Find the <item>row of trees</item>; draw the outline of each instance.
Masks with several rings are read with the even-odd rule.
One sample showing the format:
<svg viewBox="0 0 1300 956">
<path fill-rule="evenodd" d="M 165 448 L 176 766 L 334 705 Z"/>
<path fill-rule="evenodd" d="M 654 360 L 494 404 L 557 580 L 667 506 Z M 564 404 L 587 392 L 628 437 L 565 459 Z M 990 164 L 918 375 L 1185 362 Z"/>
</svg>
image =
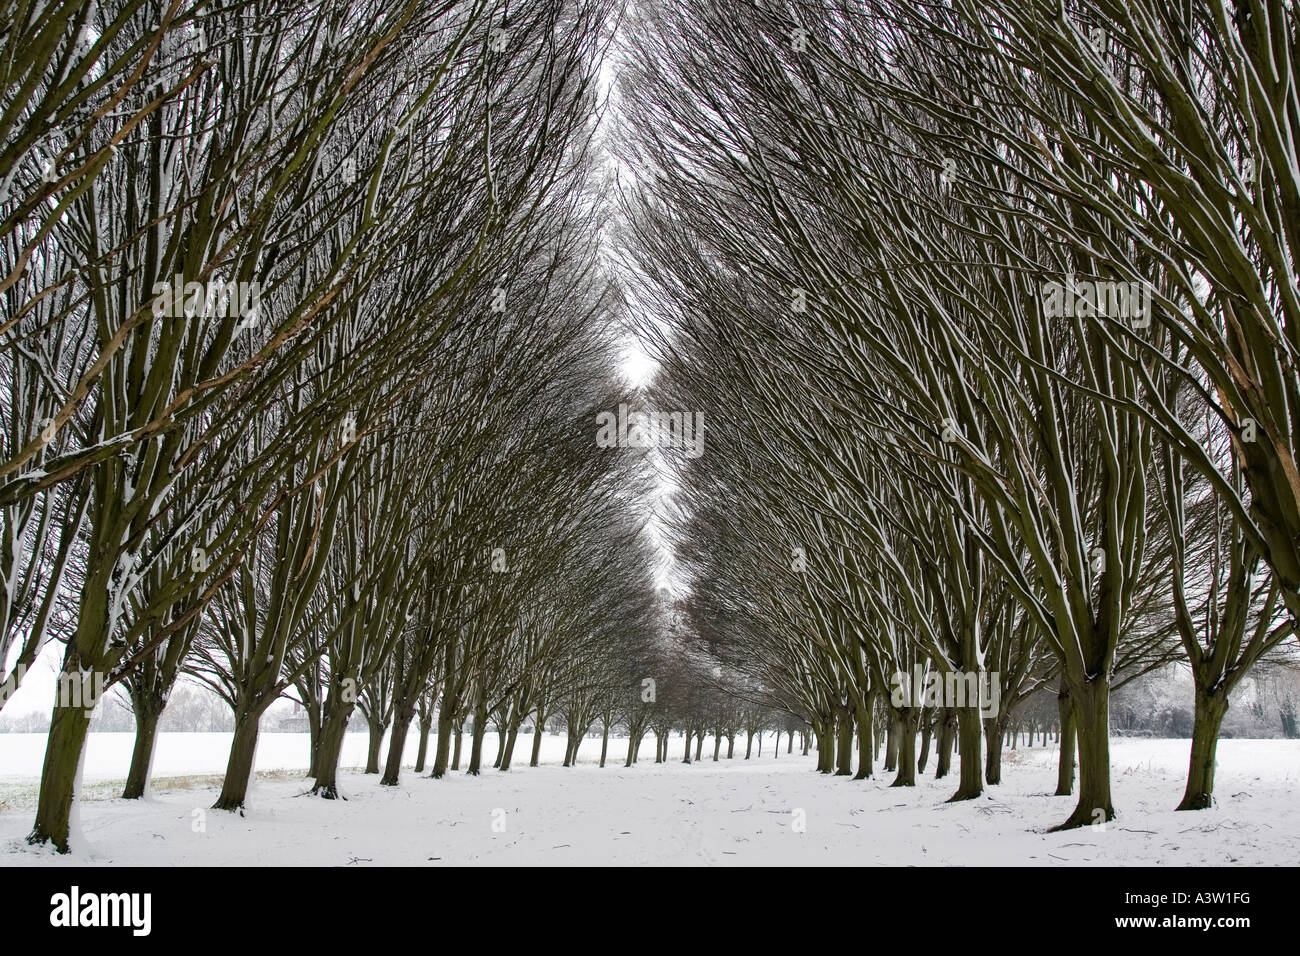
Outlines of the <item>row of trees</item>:
<svg viewBox="0 0 1300 956">
<path fill-rule="evenodd" d="M 127 689 L 138 729 L 126 796 L 145 793 L 160 716 L 182 674 L 202 682 L 229 705 L 235 728 L 219 809 L 244 804 L 263 714 L 284 695 L 300 699 L 310 717 L 315 792 L 335 797 L 342 732 L 359 709 L 377 740 L 393 729 L 384 782 L 397 783 L 408 726 L 439 724 L 433 775 L 445 772 L 450 727 L 473 720 L 469 771 L 477 772 L 489 716 L 514 734 L 528 715 L 594 715 L 656 635 L 657 611 L 646 541 L 630 502 L 645 479 L 637 452 L 593 447 L 594 416 L 625 397 L 615 369 L 619 297 L 598 266 L 604 218 L 595 163 L 598 64 L 610 30 L 606 0 L 331 2 L 68 2 L 7 4 L 1 21 L 4 149 L 0 156 L 0 337 L 0 535 L 0 676 L 7 700 L 44 647 L 62 644 L 61 690 L 53 710 L 32 840 L 65 849 L 90 716 L 104 686 Z"/>
<path fill-rule="evenodd" d="M 658 400 L 667 407 L 710 411 L 709 454 L 676 464 L 675 546 L 690 586 L 692 627 L 715 655 L 812 719 L 823 769 L 848 765 L 857 727 L 861 765 L 870 773 L 872 712 L 887 706 L 899 749 L 897 786 L 914 783 L 916 735 L 931 672 L 948 690 L 940 731 L 960 739 L 959 800 L 996 781 L 1007 716 L 1039 687 L 1055 691 L 1064 740 L 1059 792 L 1071 793 L 1078 754 L 1078 804 L 1063 828 L 1110 820 L 1109 701 L 1114 688 L 1170 661 L 1183 661 L 1194 676 L 1194 731 L 1183 810 L 1211 803 L 1215 746 L 1230 694 L 1261 659 L 1293 652 L 1300 593 L 1300 475 L 1296 465 L 1300 299 L 1295 258 L 1297 21 L 1289 4 L 1002 0 L 919 5 L 891 0 L 646 0 L 637 4 L 621 82 L 628 127 L 621 150 L 643 187 L 626 195 L 631 282 L 662 366 Z"/>
</svg>

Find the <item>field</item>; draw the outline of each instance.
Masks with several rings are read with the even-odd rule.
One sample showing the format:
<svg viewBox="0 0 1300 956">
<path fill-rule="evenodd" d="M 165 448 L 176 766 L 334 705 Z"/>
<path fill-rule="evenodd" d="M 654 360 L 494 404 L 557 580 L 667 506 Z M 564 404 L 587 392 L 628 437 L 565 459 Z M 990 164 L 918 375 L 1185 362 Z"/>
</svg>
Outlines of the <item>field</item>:
<svg viewBox="0 0 1300 956">
<path fill-rule="evenodd" d="M 890 774 L 866 782 L 817 775 L 812 756 L 773 754 L 769 736 L 761 759 L 711 762 L 711 740 L 701 763 L 682 764 L 680 739 L 672 741 L 672 762 L 658 766 L 646 761 L 654 746 L 647 740 L 640 763 L 624 770 L 625 740 L 610 741 L 611 766 L 598 768 L 599 740 L 586 740 L 577 767 L 562 768 L 563 738 L 549 736 L 543 741 L 542 767 L 526 767 L 530 738 L 522 738 L 510 772 L 487 770 L 477 778 L 454 772 L 439 782 L 408 771 L 397 788 L 379 787 L 377 777 L 352 769 L 340 774 L 346 801 L 324 801 L 308 796 L 306 735 L 265 734 L 259 746 L 258 771 L 244 815 L 212 811 L 229 740 L 224 734 L 163 734 L 157 747 L 154 794 L 140 802 L 116 798 L 130 755 L 131 734 L 93 734 L 86 758 L 74 852 L 64 857 L 25 846 L 44 744 L 42 735 L 0 735 L 0 862 L 4 865 L 423 865 L 605 864 L 986 865 L 1135 864 L 1194 866 L 1293 864 L 1300 858 L 1300 817 L 1294 811 L 1300 776 L 1300 740 L 1226 740 L 1220 743 L 1216 808 L 1178 814 L 1188 741 L 1118 739 L 1111 746 L 1117 819 L 1102 827 L 1047 834 L 1074 806 L 1070 798 L 1053 797 L 1056 751 L 1052 746 L 1017 749 L 1004 754 L 1004 783 L 973 802 L 946 804 L 956 779 L 933 780 L 933 766 L 914 790 L 889 788 Z M 345 742 L 344 766 L 364 764 L 366 738 L 358 733 Z M 493 755 L 496 738 L 490 733 L 485 750 Z"/>
</svg>

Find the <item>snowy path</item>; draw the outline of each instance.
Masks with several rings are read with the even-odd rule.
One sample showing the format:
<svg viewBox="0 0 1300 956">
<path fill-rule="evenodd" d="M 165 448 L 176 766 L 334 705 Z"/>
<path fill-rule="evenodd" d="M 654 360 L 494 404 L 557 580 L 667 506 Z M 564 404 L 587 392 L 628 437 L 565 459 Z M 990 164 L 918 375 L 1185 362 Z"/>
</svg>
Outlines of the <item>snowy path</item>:
<svg viewBox="0 0 1300 956">
<path fill-rule="evenodd" d="M 262 775 L 254 785 L 246 817 L 208 810 L 220 781 L 209 778 L 190 779 L 188 788 L 163 788 L 150 801 L 130 802 L 111 798 L 112 784 L 92 785 L 80 811 L 86 849 L 64 859 L 27 849 L 20 840 L 30 822 L 30 778 L 13 762 L 20 744 L 0 738 L 0 765 L 9 805 L 0 810 L 0 865 L 35 863 L 365 865 L 530 864 L 1084 864 L 1088 863 L 1206 865 L 1293 863 L 1300 859 L 1300 818 L 1293 812 L 1300 778 L 1300 741 L 1227 740 L 1220 744 L 1219 807 L 1200 813 L 1176 813 L 1187 742 L 1120 740 L 1113 745 L 1115 801 L 1121 816 L 1102 831 L 1089 828 L 1059 835 L 1042 832 L 1068 814 L 1072 801 L 1048 796 L 1055 781 L 1054 749 L 1024 748 L 1005 754 L 1004 784 L 978 801 L 946 805 L 956 780 L 934 781 L 930 774 L 913 790 L 889 789 L 886 781 L 857 781 L 815 775 L 811 757 L 771 756 L 770 740 L 762 760 L 634 766 L 520 767 L 505 774 L 489 770 L 476 779 L 457 772 L 438 782 L 408 773 L 398 788 L 380 788 L 376 777 L 348 771 L 341 779 L 347 802 L 326 802 L 303 795 L 309 786 L 297 770 Z M 176 735 L 173 764 L 205 772 L 205 735 Z M 275 752 L 302 749 L 303 737 L 269 734 L 258 767 L 289 766 Z M 97 760 L 88 760 L 88 777 L 107 764 L 113 742 L 100 740 Z M 554 762 L 563 742 L 549 737 L 542 753 Z M 600 741 L 586 741 L 583 760 L 594 761 Z M 625 743 L 611 741 L 611 755 L 625 753 Z M 797 832 L 795 811 L 801 811 L 807 828 Z M 680 758 L 680 741 L 669 752 Z"/>
</svg>

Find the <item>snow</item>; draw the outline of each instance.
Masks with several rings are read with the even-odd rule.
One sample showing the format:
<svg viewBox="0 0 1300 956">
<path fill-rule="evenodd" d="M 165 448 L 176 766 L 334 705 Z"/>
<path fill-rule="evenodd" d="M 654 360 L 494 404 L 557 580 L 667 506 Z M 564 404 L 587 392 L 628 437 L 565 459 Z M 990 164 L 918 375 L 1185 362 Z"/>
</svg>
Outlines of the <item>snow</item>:
<svg viewBox="0 0 1300 956">
<path fill-rule="evenodd" d="M 813 756 L 773 755 L 769 735 L 762 759 L 737 759 L 711 762 L 712 740 L 707 739 L 702 762 L 684 766 L 680 737 L 671 741 L 669 764 L 653 765 L 653 737 L 647 737 L 639 764 L 624 770 L 625 740 L 610 739 L 610 765 L 598 768 L 600 739 L 585 739 L 578 767 L 561 768 L 564 738 L 547 735 L 539 768 L 527 767 L 532 738 L 521 735 L 510 773 L 486 769 L 477 779 L 454 771 L 439 782 L 407 770 L 397 788 L 379 787 L 377 777 L 351 769 L 339 775 L 346 802 L 306 798 L 306 735 L 268 733 L 260 738 L 258 770 L 245 816 L 209 810 L 219 788 L 229 737 L 223 734 L 160 734 L 157 749 L 155 794 L 145 801 L 123 801 L 116 796 L 130 759 L 131 734 L 93 734 L 85 760 L 86 794 L 79 813 L 84 845 L 64 858 L 25 846 L 44 741 L 43 735 L 0 735 L 0 864 L 205 865 L 785 864 L 796 865 L 1048 865 L 1069 864 L 1162 865 L 1293 864 L 1300 856 L 1300 818 L 1292 811 L 1300 773 L 1300 740 L 1224 740 L 1219 744 L 1218 805 L 1211 810 L 1178 813 L 1189 742 L 1182 740 L 1117 739 L 1111 744 L 1114 798 L 1119 817 L 1104 827 L 1047 834 L 1074 806 L 1073 798 L 1054 798 L 1056 749 L 1022 746 L 1004 753 L 1004 783 L 978 800 L 947 805 L 957 779 L 933 780 L 933 764 L 915 789 L 891 789 L 892 774 L 866 781 L 817 775 Z M 342 764 L 355 768 L 365 763 L 366 734 L 350 734 Z M 496 737 L 490 733 L 484 746 L 489 762 L 495 753 Z M 413 760 L 416 740 L 413 734 L 406 752 Z"/>
</svg>

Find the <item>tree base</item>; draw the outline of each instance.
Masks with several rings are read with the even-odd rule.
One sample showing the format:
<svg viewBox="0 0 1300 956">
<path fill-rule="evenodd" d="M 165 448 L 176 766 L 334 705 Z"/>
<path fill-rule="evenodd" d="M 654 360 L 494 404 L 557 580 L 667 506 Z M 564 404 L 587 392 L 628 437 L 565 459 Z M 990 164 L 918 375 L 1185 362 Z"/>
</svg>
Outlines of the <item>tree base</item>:
<svg viewBox="0 0 1300 956">
<path fill-rule="evenodd" d="M 30 846 L 43 846 L 52 845 L 58 854 L 67 854 L 71 851 L 66 843 L 60 844 L 52 837 L 39 831 L 34 830 L 25 839 L 26 844 Z"/>
<path fill-rule="evenodd" d="M 1104 819 L 1099 819 L 1101 808 L 1086 808 L 1081 805 L 1071 815 L 1066 821 L 1050 828 L 1047 832 L 1060 832 L 1111 821 L 1115 819 L 1116 815 L 1112 806 L 1104 808 Z"/>
</svg>

